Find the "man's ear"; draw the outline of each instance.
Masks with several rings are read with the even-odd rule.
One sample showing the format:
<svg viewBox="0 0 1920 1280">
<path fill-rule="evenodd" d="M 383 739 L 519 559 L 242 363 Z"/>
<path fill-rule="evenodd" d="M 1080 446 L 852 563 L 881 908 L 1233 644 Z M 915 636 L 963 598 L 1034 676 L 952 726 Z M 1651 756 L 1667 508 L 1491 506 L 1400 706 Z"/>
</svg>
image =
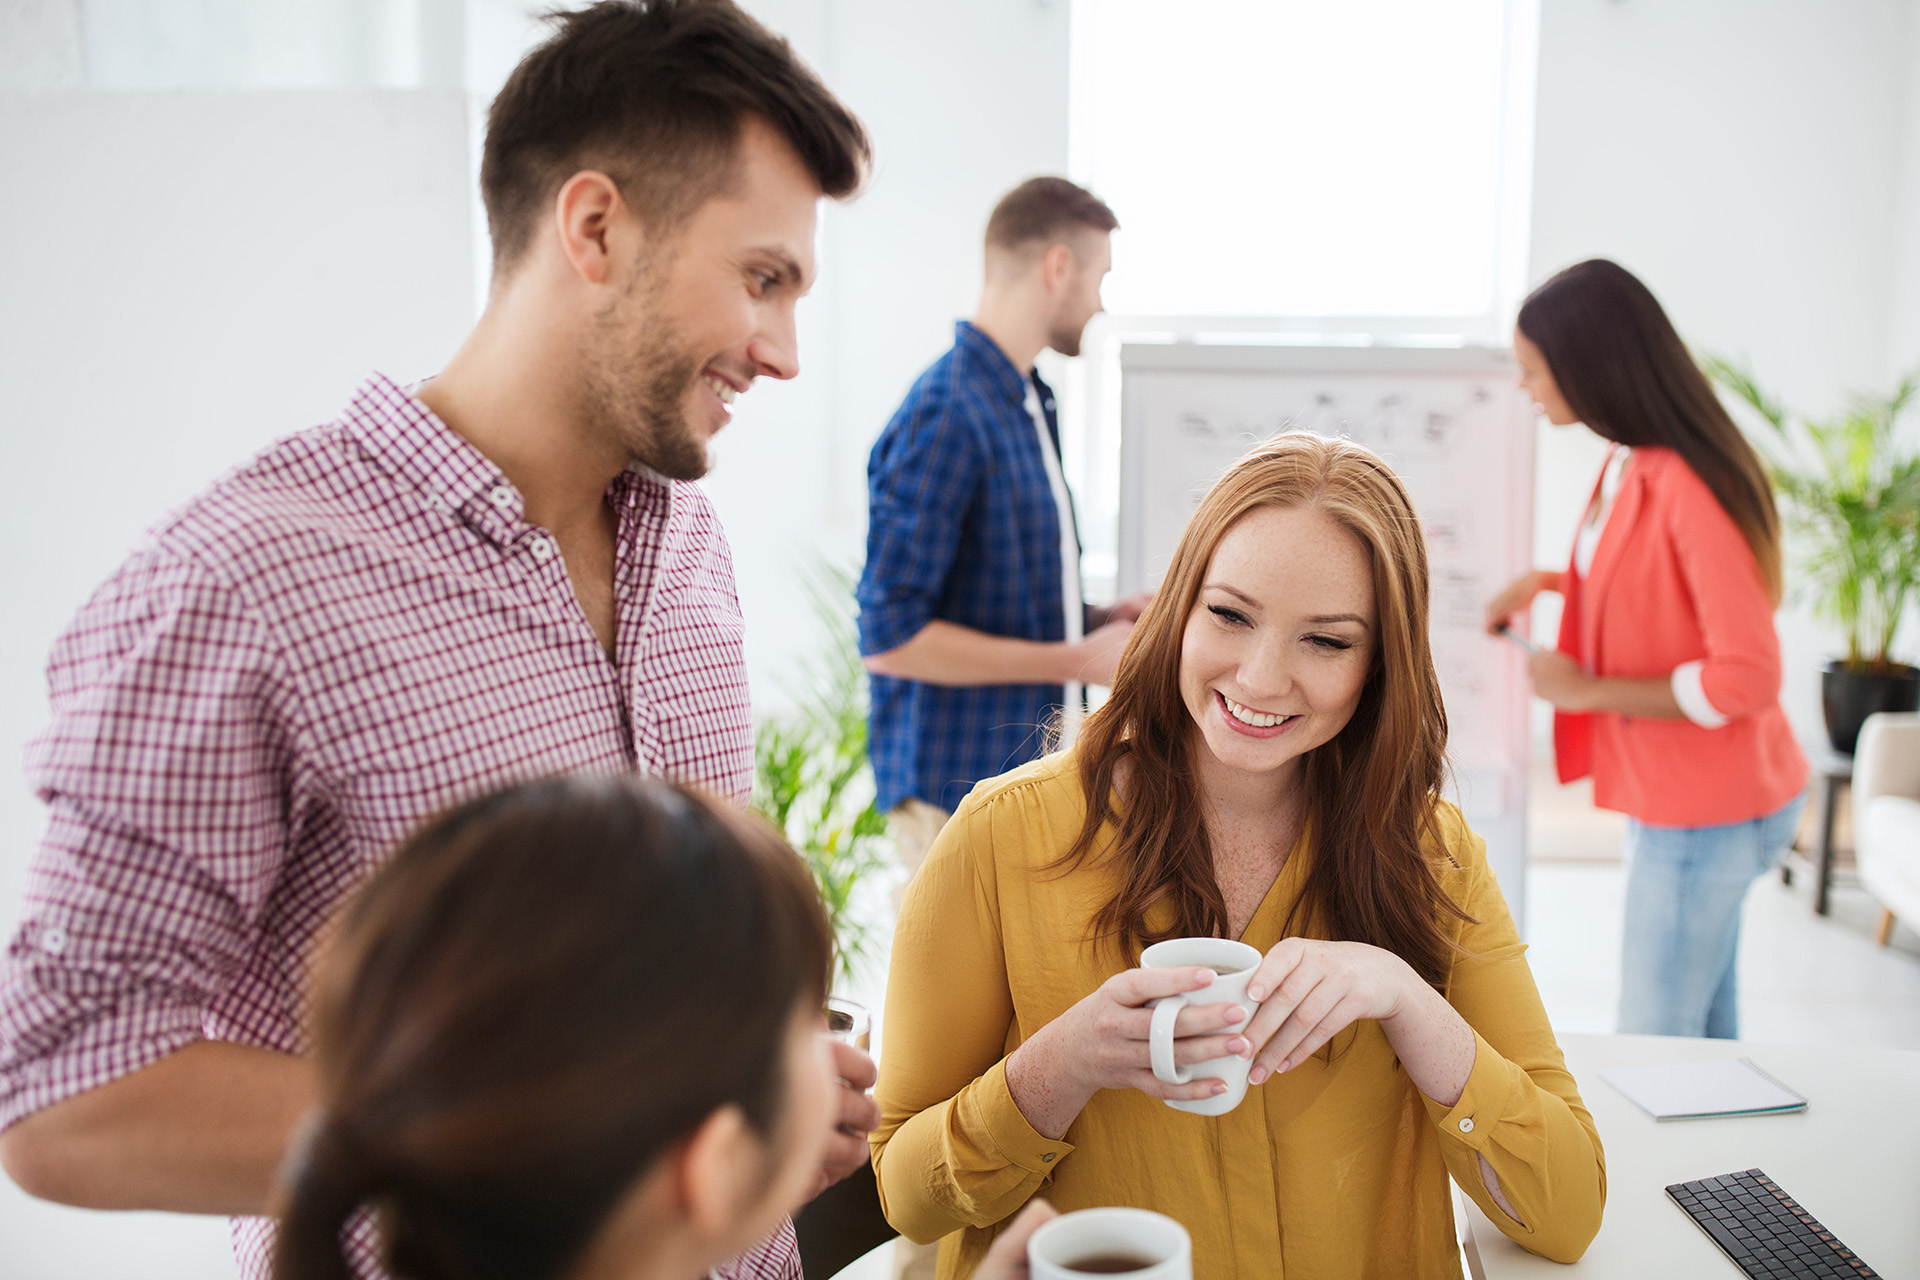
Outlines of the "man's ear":
<svg viewBox="0 0 1920 1280">
<path fill-rule="evenodd" d="M 1059 293 L 1071 275 L 1076 264 L 1072 248 L 1064 243 L 1059 243 L 1049 246 L 1040 260 L 1041 277 L 1048 293 Z"/>
<path fill-rule="evenodd" d="M 738 1107 L 730 1104 L 717 1109 L 682 1143 L 677 1156 L 677 1189 L 681 1207 L 692 1229 L 706 1237 L 725 1236 L 740 1212 L 757 1195 L 762 1155 L 760 1142 Z"/>
<path fill-rule="evenodd" d="M 562 253 L 576 275 L 589 284 L 605 284 L 613 272 L 614 254 L 613 240 L 620 217 L 627 209 L 616 183 L 605 173 L 589 169 L 576 172 L 556 193 L 554 205 L 555 227 Z"/>
</svg>

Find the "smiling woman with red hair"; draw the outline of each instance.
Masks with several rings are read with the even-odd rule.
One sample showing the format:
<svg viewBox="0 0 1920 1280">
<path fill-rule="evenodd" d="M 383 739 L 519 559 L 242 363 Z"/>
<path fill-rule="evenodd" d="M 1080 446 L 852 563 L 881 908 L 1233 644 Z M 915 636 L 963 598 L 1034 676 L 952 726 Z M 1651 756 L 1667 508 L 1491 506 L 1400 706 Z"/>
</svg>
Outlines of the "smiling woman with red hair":
<svg viewBox="0 0 1920 1280">
<path fill-rule="evenodd" d="M 910 889 L 894 945 L 874 1157 L 888 1219 L 914 1240 L 942 1238 L 941 1278 L 971 1275 L 998 1227 L 1041 1188 L 1063 1209 L 1123 1203 L 1169 1213 L 1193 1233 L 1195 1274 L 1207 1277 L 1457 1275 L 1449 1174 L 1522 1246 L 1562 1262 L 1578 1258 L 1597 1231 L 1605 1194 L 1601 1145 L 1556 1045 L 1482 842 L 1441 794 L 1447 726 L 1427 641 L 1428 572 L 1422 533 L 1402 485 L 1379 458 L 1356 445 L 1295 433 L 1275 438 L 1230 469 L 1203 500 L 1120 663 L 1111 699 L 1090 718 L 1076 748 L 979 786 L 948 825 Z M 1190 1064 L 1235 1054 L 1252 1060 L 1246 1100 L 1217 1118 L 1170 1110 L 1161 1100 L 1202 1100 L 1225 1090 L 1217 1080 L 1165 1085 L 1150 1070 L 1148 1002 L 1209 986 L 1211 968 L 1134 968 L 1146 943 L 1191 935 L 1241 939 L 1265 956 L 1246 988 L 1258 1011 L 1193 1001 L 1176 1020 L 1175 1062 Z"/>
</svg>

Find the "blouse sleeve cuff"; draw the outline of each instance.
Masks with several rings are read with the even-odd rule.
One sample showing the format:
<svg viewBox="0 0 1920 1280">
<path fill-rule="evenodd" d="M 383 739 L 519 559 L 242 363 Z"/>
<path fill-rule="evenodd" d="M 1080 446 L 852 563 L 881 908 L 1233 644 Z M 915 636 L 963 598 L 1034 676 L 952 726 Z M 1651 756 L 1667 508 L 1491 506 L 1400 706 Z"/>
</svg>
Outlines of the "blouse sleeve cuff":
<svg viewBox="0 0 1920 1280">
<path fill-rule="evenodd" d="M 1708 729 L 1717 729 L 1728 723 L 1730 718 L 1715 708 L 1705 693 L 1702 680 L 1704 662 L 1697 660 L 1682 664 L 1674 669 L 1671 678 L 1671 686 L 1675 698 L 1685 716 L 1696 725 Z"/>
<path fill-rule="evenodd" d="M 1460 1098 L 1450 1107 L 1422 1095 L 1427 1111 L 1445 1140 L 1455 1141 L 1479 1153 L 1491 1145 L 1493 1131 L 1507 1111 L 1514 1089 L 1514 1067 L 1475 1031 L 1475 1056 L 1473 1066 Z"/>
<path fill-rule="evenodd" d="M 1008 1163 L 1040 1176 L 1050 1176 L 1074 1147 L 1065 1141 L 1047 1139 L 1035 1130 L 1012 1098 L 1006 1079 L 1006 1064 L 1002 1059 L 962 1095 L 962 1103 L 972 1114 L 967 1118 Z"/>
</svg>

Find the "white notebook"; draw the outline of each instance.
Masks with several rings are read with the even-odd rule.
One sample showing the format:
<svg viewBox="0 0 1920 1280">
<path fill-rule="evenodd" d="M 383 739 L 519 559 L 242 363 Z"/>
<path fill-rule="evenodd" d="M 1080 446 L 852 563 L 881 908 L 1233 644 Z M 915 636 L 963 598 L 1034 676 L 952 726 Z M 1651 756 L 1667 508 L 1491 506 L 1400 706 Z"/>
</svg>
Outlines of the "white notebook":
<svg viewBox="0 0 1920 1280">
<path fill-rule="evenodd" d="M 1782 1114 L 1806 1110 L 1808 1101 L 1745 1058 L 1727 1060 L 1620 1067 L 1599 1072 L 1600 1077 L 1658 1121 L 1750 1115 Z"/>
</svg>

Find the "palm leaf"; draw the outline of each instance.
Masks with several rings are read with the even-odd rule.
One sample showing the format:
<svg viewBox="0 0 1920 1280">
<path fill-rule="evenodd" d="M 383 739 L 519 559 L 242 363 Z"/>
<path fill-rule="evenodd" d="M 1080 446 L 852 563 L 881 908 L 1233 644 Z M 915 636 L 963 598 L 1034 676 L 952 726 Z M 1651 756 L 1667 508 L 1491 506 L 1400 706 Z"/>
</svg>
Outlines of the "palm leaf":
<svg viewBox="0 0 1920 1280">
<path fill-rule="evenodd" d="M 784 833 L 813 876 L 834 932 L 837 973 L 849 979 L 876 949 L 877 931 L 862 903 L 895 874 L 885 815 L 877 809 L 867 746 L 867 681 L 860 658 L 852 604 L 856 574 L 816 557 L 805 566 L 800 577 L 811 611 L 825 636 L 822 645 L 799 664 L 798 677 L 787 687 L 796 707 L 790 715 L 763 721 L 756 731 L 754 807 Z"/>
<path fill-rule="evenodd" d="M 1784 510 L 1786 531 L 1797 569 L 1794 594 L 1844 631 L 1849 666 L 1887 666 L 1920 566 L 1920 457 L 1898 445 L 1898 421 L 1920 394 L 1920 370 L 1908 375 L 1885 397 L 1855 397 L 1842 412 L 1821 420 L 1794 414 L 1768 393 L 1742 364 L 1709 355 L 1702 364 L 1714 381 L 1769 422 L 1774 434 L 1763 451 Z"/>
</svg>

